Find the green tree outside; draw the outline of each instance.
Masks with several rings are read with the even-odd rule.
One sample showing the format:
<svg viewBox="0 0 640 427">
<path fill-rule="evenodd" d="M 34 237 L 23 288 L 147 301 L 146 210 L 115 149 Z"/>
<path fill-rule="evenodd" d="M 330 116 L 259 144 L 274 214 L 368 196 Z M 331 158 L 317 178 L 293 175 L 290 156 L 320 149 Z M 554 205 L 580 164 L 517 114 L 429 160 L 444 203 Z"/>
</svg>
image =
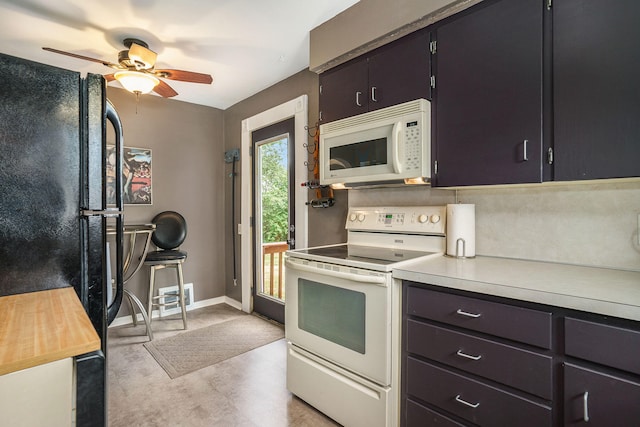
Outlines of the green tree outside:
<svg viewBox="0 0 640 427">
<path fill-rule="evenodd" d="M 288 234 L 288 172 L 287 167 L 288 155 L 287 151 L 288 143 L 286 138 L 281 140 L 268 143 L 260 146 L 261 166 L 262 215 L 263 243 L 283 242 L 287 240 Z"/>
</svg>

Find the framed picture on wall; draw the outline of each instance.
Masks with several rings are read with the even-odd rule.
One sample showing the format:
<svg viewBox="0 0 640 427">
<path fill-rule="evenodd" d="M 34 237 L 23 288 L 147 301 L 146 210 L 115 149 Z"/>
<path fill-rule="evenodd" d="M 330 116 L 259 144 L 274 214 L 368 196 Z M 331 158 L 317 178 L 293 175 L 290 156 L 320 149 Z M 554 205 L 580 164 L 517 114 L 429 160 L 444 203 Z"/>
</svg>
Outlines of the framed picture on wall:
<svg viewBox="0 0 640 427">
<path fill-rule="evenodd" d="M 152 205 L 152 150 L 147 148 L 138 148 L 125 146 L 123 154 L 123 174 L 122 178 L 123 186 L 123 197 L 125 205 Z M 107 204 L 111 205 L 115 204 L 115 146 L 111 145 L 107 145 Z"/>
</svg>

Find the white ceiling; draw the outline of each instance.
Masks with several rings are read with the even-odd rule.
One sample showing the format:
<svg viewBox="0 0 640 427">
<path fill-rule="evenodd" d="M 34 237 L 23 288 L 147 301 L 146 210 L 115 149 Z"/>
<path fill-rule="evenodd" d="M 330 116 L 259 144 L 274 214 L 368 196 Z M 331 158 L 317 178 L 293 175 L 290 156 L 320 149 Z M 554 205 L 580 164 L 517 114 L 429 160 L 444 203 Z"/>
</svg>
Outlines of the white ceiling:
<svg viewBox="0 0 640 427">
<path fill-rule="evenodd" d="M 45 51 L 41 47 L 49 47 L 116 63 L 118 52 L 125 49 L 121 41 L 129 36 L 148 42 L 150 49 L 159 54 L 156 67 L 160 69 L 177 69 L 212 74 L 214 81 L 212 85 L 179 82 L 164 80 L 180 94 L 173 99 L 224 109 L 308 67 L 309 55 L 309 31 L 357 2 L 358 0 L 118 0 L 105 1 L 84 0 L 0 0 L 0 52 L 84 73 L 110 74 L 114 70 L 102 65 Z"/>
</svg>

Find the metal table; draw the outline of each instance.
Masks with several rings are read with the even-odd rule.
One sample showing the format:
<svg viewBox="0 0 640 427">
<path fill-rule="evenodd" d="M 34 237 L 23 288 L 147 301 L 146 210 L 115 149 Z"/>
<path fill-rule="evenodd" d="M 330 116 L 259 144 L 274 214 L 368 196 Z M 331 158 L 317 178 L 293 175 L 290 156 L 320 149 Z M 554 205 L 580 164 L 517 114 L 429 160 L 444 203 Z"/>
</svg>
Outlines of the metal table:
<svg viewBox="0 0 640 427">
<path fill-rule="evenodd" d="M 153 336 L 148 316 L 144 306 L 136 295 L 126 289 L 126 284 L 141 268 L 143 264 L 150 247 L 151 239 L 152 235 L 156 228 L 155 224 L 126 224 L 124 227 L 124 234 L 129 236 L 129 247 L 123 265 L 123 291 L 128 301 L 130 306 L 133 325 L 137 327 L 137 316 L 134 305 L 138 307 L 146 326 L 146 333 L 151 341 Z M 145 240 L 142 246 L 142 252 L 136 262 L 132 262 L 134 258 L 134 253 L 139 240 L 138 237 Z M 116 235 L 116 227 L 107 227 L 107 235 Z"/>
</svg>

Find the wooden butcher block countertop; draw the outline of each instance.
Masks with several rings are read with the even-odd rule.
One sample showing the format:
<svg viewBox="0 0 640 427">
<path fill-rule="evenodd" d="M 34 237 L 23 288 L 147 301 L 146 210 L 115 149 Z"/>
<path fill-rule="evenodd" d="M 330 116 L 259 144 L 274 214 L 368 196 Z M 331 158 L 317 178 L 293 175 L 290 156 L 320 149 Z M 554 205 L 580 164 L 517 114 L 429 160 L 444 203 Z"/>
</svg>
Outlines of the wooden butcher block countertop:
<svg viewBox="0 0 640 427">
<path fill-rule="evenodd" d="M 83 308 L 73 288 L 64 288 L 0 297 L 0 375 L 79 355 L 101 349 L 101 341 Z"/>
</svg>

